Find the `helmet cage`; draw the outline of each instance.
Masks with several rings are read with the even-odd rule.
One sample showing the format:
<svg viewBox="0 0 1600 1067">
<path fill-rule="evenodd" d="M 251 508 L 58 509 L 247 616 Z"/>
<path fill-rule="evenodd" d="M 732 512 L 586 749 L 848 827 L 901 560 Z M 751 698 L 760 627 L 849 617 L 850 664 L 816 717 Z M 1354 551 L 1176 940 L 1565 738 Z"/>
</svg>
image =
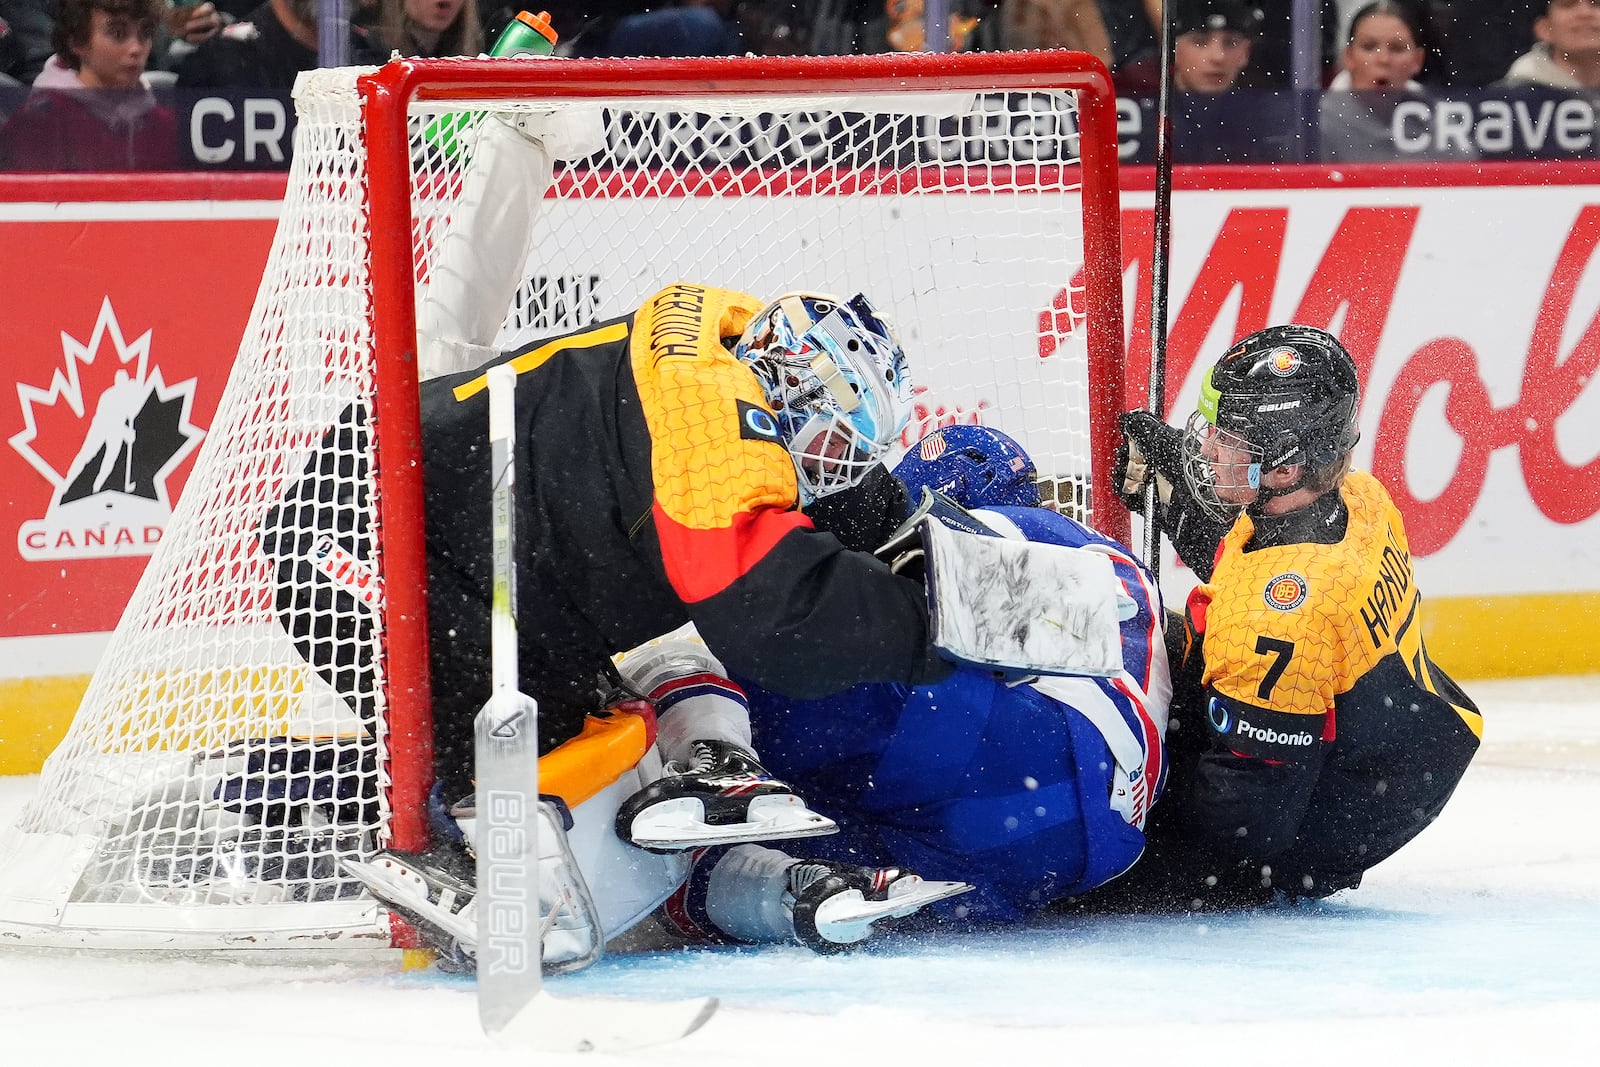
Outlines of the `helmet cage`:
<svg viewBox="0 0 1600 1067">
<path fill-rule="evenodd" d="M 823 295 L 806 293 L 784 296 L 753 319 L 735 348 L 735 355 L 754 370 L 774 411 L 779 431 L 795 463 L 802 504 L 858 484 L 886 453 L 909 418 L 910 392 L 905 356 L 888 325 L 878 315 L 863 295 L 844 303 Z M 809 324 L 797 335 L 794 323 Z"/>
<path fill-rule="evenodd" d="M 1261 489 L 1262 450 L 1236 431 L 1219 427 L 1209 419 L 1203 411 L 1197 410 L 1190 416 L 1184 431 L 1182 453 L 1184 477 L 1192 497 L 1212 518 L 1228 521 L 1236 517 L 1247 501 L 1232 499 L 1247 494 L 1259 494 Z M 1234 452 L 1243 458 L 1234 462 L 1214 464 L 1212 457 L 1224 456 Z"/>
</svg>

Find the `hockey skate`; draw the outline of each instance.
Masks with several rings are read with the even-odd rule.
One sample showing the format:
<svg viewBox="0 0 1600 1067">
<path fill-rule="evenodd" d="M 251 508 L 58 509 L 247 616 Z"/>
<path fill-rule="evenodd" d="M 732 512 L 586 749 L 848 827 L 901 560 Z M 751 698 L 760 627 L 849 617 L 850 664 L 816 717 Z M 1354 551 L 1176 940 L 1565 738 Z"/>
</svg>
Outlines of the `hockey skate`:
<svg viewBox="0 0 1600 1067">
<path fill-rule="evenodd" d="M 467 856 L 452 857 L 440 848 L 429 853 L 415 854 L 385 849 L 364 860 L 345 858 L 341 864 L 348 874 L 363 884 L 380 902 L 417 927 L 426 945 L 438 953 L 446 969 L 469 972 L 475 968 L 476 939 L 475 888 L 471 882 L 472 861 Z"/>
<path fill-rule="evenodd" d="M 970 891 L 974 886 L 964 882 L 928 881 L 903 867 L 873 868 L 828 861 L 799 860 L 788 869 L 788 893 L 793 899 L 792 919 L 796 938 L 820 955 L 842 952 L 866 940 L 872 934 L 934 902 Z"/>
<path fill-rule="evenodd" d="M 664 910 L 669 923 L 688 937 L 726 938 L 749 943 L 800 943 L 823 955 L 848 950 L 929 904 L 969 891 L 973 887 L 963 882 L 926 881 L 904 867 L 873 868 L 820 859 L 798 859 L 774 848 L 750 844 L 703 856 L 675 906 Z"/>
<path fill-rule="evenodd" d="M 694 741 L 692 762 L 686 767 L 669 763 L 664 776 L 632 795 L 619 809 L 616 824 L 619 837 L 652 852 L 673 852 L 718 845 L 812 837 L 834 833 L 839 828 L 833 821 L 809 809 L 789 785 L 769 775 L 751 753 L 727 741 Z"/>
<path fill-rule="evenodd" d="M 427 945 L 438 953 L 446 969 L 475 971 L 477 951 L 476 862 L 462 845 L 446 844 L 421 854 L 385 849 L 364 860 L 345 858 L 341 863 L 349 875 L 362 883 L 379 901 L 417 927 Z M 594 962 L 603 951 L 602 926 L 595 906 L 571 853 L 561 821 L 551 803 L 538 804 L 541 849 L 539 886 L 543 970 L 556 973 L 581 969 Z"/>
</svg>

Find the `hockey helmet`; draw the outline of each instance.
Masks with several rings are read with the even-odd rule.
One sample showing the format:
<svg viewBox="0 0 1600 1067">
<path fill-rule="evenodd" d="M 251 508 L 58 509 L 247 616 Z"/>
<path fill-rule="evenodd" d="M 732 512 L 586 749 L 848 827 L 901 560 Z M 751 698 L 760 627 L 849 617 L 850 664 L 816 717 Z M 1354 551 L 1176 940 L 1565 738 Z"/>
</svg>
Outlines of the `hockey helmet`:
<svg viewBox="0 0 1600 1067">
<path fill-rule="evenodd" d="M 894 473 L 906 485 L 914 502 L 925 487 L 937 490 L 968 509 L 1005 505 L 1034 507 L 1040 504 L 1036 469 L 1031 459 L 1015 440 L 998 430 L 980 425 L 960 425 L 937 429 L 923 437 L 898 464 Z"/>
<path fill-rule="evenodd" d="M 857 484 L 880 461 L 909 419 L 911 388 L 905 355 L 891 328 L 862 294 L 845 301 L 822 294 L 802 292 L 782 295 L 751 319 L 734 348 L 734 355 L 754 371 L 775 414 L 781 436 L 796 464 L 802 505 Z"/>
<path fill-rule="evenodd" d="M 1191 417 L 1184 436 L 1185 474 L 1196 500 L 1218 517 L 1229 517 L 1241 507 L 1236 501 L 1254 493 L 1256 502 L 1295 491 L 1306 483 L 1307 476 L 1342 464 L 1357 441 L 1358 375 L 1352 356 L 1332 334 L 1312 327 L 1287 325 L 1265 329 L 1240 340 L 1206 373 L 1197 410 Z M 1304 467 L 1303 477 L 1292 486 L 1267 490 L 1261 483 L 1262 472 L 1293 465 Z M 1222 449 L 1245 454 L 1240 463 L 1214 463 Z"/>
</svg>

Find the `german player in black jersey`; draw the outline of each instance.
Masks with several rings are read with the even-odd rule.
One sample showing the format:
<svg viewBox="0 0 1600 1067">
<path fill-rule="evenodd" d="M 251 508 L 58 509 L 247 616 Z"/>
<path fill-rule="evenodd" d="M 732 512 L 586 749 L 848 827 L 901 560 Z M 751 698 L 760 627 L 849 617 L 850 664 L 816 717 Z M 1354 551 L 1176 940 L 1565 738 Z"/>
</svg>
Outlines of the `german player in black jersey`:
<svg viewBox="0 0 1600 1067">
<path fill-rule="evenodd" d="M 452 843 L 471 817 L 474 718 L 490 692 L 492 537 L 487 369 L 503 365 L 514 369 L 519 689 L 538 701 L 541 762 L 574 763 L 567 746 L 629 719 L 627 713 L 591 718 L 631 693 L 611 658 L 690 621 L 727 669 L 793 698 L 820 698 L 865 682 L 930 683 L 954 670 L 931 646 L 923 583 L 898 576 L 872 554 L 909 512 L 904 488 L 880 463 L 909 417 L 911 385 L 901 345 L 867 299 L 792 292 L 768 303 L 735 291 L 680 282 L 651 296 L 631 314 L 496 356 L 478 368 L 424 382 L 421 397 L 431 683 L 436 775 L 429 816 L 437 838 Z M 370 611 L 327 560 L 371 555 L 365 520 L 367 411 L 359 402 L 346 410 L 262 525 L 261 548 L 276 568 L 277 616 L 309 663 L 369 721 L 374 683 L 362 630 L 373 625 Z M 634 844 L 668 853 L 732 842 L 810 837 L 836 828 L 760 767 L 746 714 L 705 713 L 706 701 L 662 701 L 640 736 L 659 759 L 623 811 Z M 471 889 L 470 874 L 448 846 L 444 858 L 392 852 L 349 865 L 379 896 L 449 942 Z M 830 894 L 878 882 L 912 888 L 914 876 L 821 863 Z M 562 797 L 587 827 L 598 818 L 585 796 L 607 797 L 606 836 L 619 799 L 585 779 Z M 674 865 L 651 867 L 639 900 L 673 887 Z M 645 862 L 623 856 L 615 865 L 625 875 Z M 901 912 L 920 905 L 896 895 Z"/>
<path fill-rule="evenodd" d="M 1318 898 L 1359 884 L 1363 873 L 1411 840 L 1441 812 L 1479 745 L 1483 720 L 1473 702 L 1428 656 L 1422 637 L 1422 602 L 1401 516 L 1378 480 L 1349 466 L 1357 436 L 1358 376 L 1353 360 L 1336 338 L 1320 329 L 1282 325 L 1259 332 L 1235 344 L 1205 376 L 1199 408 L 1182 433 L 1141 412 L 1125 416 L 1122 491 L 1134 507 L 1152 476 L 1159 487 L 1157 523 L 1202 581 L 1187 604 L 1185 648 L 1174 654 L 1175 693 L 1168 739 L 1171 774 L 1165 799 L 1155 808 L 1146 858 L 1101 901 L 1179 908 L 1254 904 L 1285 896 Z"/>
</svg>

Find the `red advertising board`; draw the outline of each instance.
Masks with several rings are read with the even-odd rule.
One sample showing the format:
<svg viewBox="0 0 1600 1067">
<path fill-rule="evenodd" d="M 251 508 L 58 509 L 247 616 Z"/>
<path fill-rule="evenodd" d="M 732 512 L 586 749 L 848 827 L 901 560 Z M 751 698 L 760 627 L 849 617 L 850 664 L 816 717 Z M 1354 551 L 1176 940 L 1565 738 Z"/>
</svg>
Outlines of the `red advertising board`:
<svg viewBox="0 0 1600 1067">
<path fill-rule="evenodd" d="M 0 637 L 112 630 L 176 501 L 216 407 L 244 330 L 276 223 L 275 217 L 215 218 L 215 203 L 151 212 L 147 203 L 105 203 L 30 214 L 15 204 L 0 220 L 8 270 L 4 317 L 4 372 L 16 401 L 0 406 L 0 482 L 5 485 L 0 527 L 16 534 L 0 543 L 0 587 L 4 590 Z"/>
</svg>

